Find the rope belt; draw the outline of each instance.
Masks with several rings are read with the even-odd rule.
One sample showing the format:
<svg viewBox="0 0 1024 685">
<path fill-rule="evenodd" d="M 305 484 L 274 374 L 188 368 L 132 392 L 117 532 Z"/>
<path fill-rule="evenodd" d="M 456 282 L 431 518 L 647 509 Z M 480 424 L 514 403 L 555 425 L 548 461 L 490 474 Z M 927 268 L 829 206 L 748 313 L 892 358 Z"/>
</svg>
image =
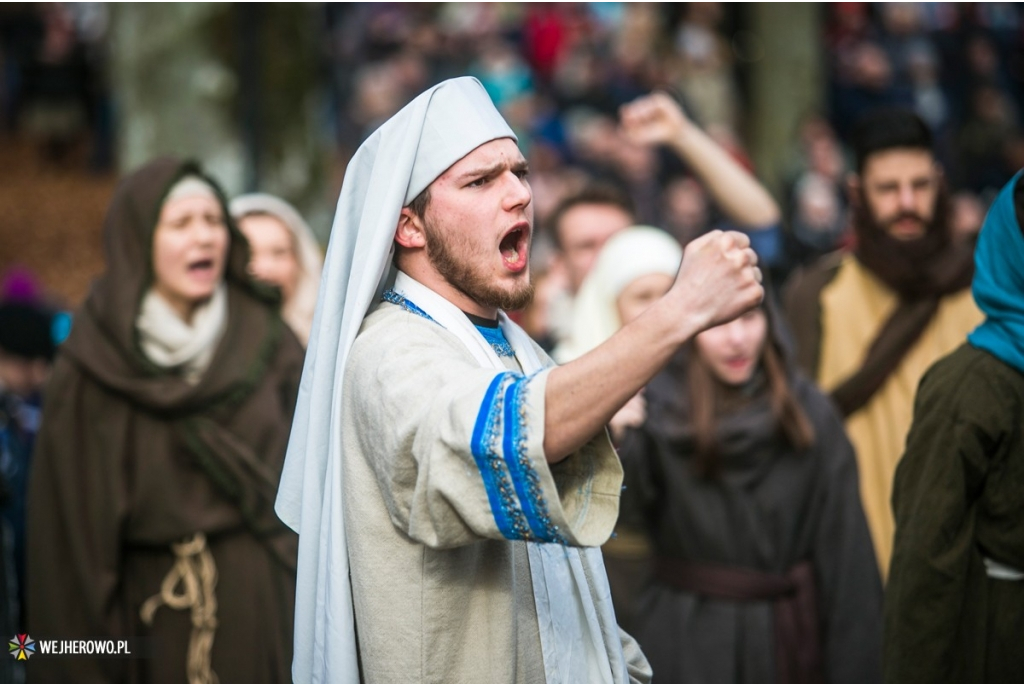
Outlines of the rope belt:
<svg viewBox="0 0 1024 685">
<path fill-rule="evenodd" d="M 165 605 L 174 610 L 190 609 L 192 626 L 186 662 L 186 675 L 190 684 L 220 683 L 211 665 L 211 652 L 217 625 L 217 603 L 214 591 L 217 580 L 217 572 L 213 557 L 207 546 L 205 534 L 198 532 L 182 542 L 170 546 L 176 558 L 175 563 L 162 581 L 160 592 L 147 599 L 143 604 L 140 611 L 141 618 L 146 625 L 152 625 L 156 610 Z"/>
</svg>

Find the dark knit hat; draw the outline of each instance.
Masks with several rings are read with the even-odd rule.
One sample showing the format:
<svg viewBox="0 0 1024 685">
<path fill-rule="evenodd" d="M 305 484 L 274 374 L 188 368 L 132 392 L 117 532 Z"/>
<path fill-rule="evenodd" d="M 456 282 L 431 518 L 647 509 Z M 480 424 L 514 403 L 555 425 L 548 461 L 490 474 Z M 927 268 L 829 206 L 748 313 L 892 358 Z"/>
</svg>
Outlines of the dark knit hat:
<svg viewBox="0 0 1024 685">
<path fill-rule="evenodd" d="M 0 350 L 14 356 L 30 359 L 42 358 L 51 361 L 55 355 L 56 347 L 53 334 L 54 314 L 41 306 L 22 302 L 0 302 Z"/>
</svg>

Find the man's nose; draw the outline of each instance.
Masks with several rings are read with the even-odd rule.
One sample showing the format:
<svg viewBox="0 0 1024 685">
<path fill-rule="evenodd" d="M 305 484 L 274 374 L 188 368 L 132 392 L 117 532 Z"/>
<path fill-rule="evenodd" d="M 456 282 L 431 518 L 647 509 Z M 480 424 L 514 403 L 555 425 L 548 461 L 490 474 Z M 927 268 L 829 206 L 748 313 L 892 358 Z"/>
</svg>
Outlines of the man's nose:
<svg viewBox="0 0 1024 685">
<path fill-rule="evenodd" d="M 914 190 L 912 185 L 908 183 L 899 185 L 899 205 L 902 210 L 912 210 L 915 208 L 914 195 Z"/>
<path fill-rule="evenodd" d="M 526 179 L 510 171 L 505 173 L 508 179 L 508 188 L 505 198 L 505 203 L 506 209 L 513 209 L 527 206 L 532 200 L 532 191 Z"/>
</svg>

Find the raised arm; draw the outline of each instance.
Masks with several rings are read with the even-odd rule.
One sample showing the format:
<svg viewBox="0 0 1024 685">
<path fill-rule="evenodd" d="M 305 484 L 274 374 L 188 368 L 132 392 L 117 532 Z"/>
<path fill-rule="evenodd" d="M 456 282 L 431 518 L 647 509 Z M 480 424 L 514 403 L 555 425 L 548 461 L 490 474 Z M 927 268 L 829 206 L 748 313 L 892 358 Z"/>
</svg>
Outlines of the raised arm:
<svg viewBox="0 0 1024 685">
<path fill-rule="evenodd" d="M 779 223 L 781 215 L 777 203 L 759 181 L 685 115 L 679 104 L 666 93 L 656 92 L 623 106 L 620 111 L 622 130 L 628 140 L 640 145 L 664 145 L 670 148 L 684 161 L 707 188 L 714 202 L 731 221 L 745 228 L 760 229 Z"/>
<path fill-rule="evenodd" d="M 549 463 L 558 462 L 577 449 L 598 432 L 618 410 L 665 365 L 675 350 L 700 331 L 730 320 L 760 303 L 763 296 L 757 259 L 745 235 L 733 232 L 714 231 L 690 243 L 685 250 L 683 262 L 674 284 L 667 294 L 595 350 L 551 372 L 546 386 L 544 452 Z"/>
</svg>

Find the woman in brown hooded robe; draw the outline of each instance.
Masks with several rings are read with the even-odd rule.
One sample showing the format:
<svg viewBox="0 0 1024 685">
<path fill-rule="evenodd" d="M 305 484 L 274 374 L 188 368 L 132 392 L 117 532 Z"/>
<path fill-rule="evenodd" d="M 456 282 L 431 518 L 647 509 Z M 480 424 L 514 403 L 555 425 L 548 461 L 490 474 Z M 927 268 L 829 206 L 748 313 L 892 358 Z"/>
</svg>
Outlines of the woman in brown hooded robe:
<svg viewBox="0 0 1024 685">
<path fill-rule="evenodd" d="M 273 506 L 301 372 L 302 348 L 276 312 L 276 292 L 253 283 L 246 274 L 248 247 L 229 216 L 222 192 L 194 165 L 163 158 L 126 177 L 117 190 L 104 226 L 107 270 L 93 287 L 55 364 L 38 437 L 29 501 L 28 630 L 35 640 L 95 638 L 132 640 L 140 653 L 129 659 L 37 656 L 30 664 L 30 677 L 57 682 L 278 682 L 289 681 L 297 538 L 276 517 Z"/>
<path fill-rule="evenodd" d="M 779 321 L 769 298 L 766 306 L 696 336 L 646 388 L 647 419 L 643 426 L 628 433 L 619 451 L 626 475 L 621 518 L 651 535 L 654 578 L 635 603 L 634 634 L 652 665 L 655 682 L 875 682 L 881 679 L 881 584 L 858 495 L 855 457 L 833 405 L 788 362 Z"/>
</svg>

